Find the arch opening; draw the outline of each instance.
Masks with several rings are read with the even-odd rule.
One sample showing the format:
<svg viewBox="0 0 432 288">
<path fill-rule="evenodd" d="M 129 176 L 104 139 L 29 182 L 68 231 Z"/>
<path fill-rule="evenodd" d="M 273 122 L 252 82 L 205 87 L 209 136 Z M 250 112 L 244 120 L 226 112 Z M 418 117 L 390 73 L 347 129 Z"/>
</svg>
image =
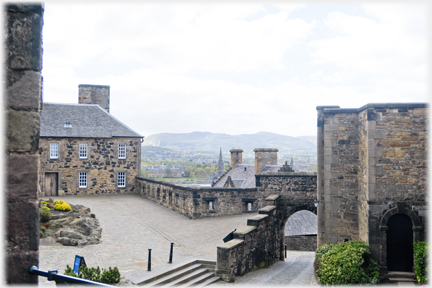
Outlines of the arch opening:
<svg viewBox="0 0 432 288">
<path fill-rule="evenodd" d="M 402 214 L 395 214 L 388 219 L 387 226 L 388 227 L 387 234 L 387 267 L 388 271 L 399 271 L 412 272 L 413 268 L 413 224 L 409 216 Z"/>
</svg>

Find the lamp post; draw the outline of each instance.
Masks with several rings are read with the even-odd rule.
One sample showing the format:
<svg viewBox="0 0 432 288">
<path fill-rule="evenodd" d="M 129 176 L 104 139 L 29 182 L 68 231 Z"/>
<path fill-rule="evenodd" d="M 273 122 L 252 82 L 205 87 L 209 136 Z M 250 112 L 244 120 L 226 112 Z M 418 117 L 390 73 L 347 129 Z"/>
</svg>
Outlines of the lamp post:
<svg viewBox="0 0 432 288">
<path fill-rule="evenodd" d="M 318 199 L 316 197 L 314 201 L 314 206 L 317 208 L 320 201 L 316 200 Z"/>
</svg>

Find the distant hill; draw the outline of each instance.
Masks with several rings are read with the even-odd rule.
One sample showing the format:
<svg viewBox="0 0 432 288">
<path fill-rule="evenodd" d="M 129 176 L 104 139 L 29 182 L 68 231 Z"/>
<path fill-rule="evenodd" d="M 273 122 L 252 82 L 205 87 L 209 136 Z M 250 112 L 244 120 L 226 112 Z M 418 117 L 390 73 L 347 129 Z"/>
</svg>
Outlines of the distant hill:
<svg viewBox="0 0 432 288">
<path fill-rule="evenodd" d="M 317 151 L 316 144 L 316 136 L 305 136 L 295 137 L 266 132 L 259 132 L 255 134 L 250 134 L 232 135 L 220 133 L 202 132 L 193 132 L 189 133 L 163 133 L 151 135 L 145 138 L 142 146 L 154 146 L 176 150 L 203 151 L 218 151 L 221 146 L 223 152 L 227 152 L 233 148 L 239 148 L 248 154 L 252 154 L 255 148 L 278 148 L 280 154 L 284 154 L 310 156 L 316 155 Z"/>
</svg>

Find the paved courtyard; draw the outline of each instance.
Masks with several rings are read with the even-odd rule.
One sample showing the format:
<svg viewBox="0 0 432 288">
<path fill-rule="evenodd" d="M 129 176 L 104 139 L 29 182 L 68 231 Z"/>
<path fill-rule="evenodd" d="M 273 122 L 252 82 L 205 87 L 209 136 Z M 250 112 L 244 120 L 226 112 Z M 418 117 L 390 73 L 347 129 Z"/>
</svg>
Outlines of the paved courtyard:
<svg viewBox="0 0 432 288">
<path fill-rule="evenodd" d="M 179 214 L 161 206 L 138 195 L 96 195 L 51 197 L 55 200 L 63 200 L 72 204 L 80 204 L 89 207 L 99 221 L 102 228 L 102 243 L 97 245 L 79 246 L 66 246 L 41 239 L 39 268 L 43 270 L 58 270 L 62 274 L 67 264 L 72 266 L 76 254 L 83 256 L 88 266 L 98 266 L 102 268 L 118 267 L 122 275 L 127 279 L 140 274 L 155 273 L 159 270 L 163 270 L 172 265 L 167 263 L 169 259 L 170 242 L 174 243 L 173 265 L 192 259 L 216 260 L 217 246 L 223 243 L 222 239 L 232 230 L 246 225 L 247 219 L 255 214 L 250 214 L 198 219 L 191 220 Z M 310 285 L 314 283 L 313 276 L 313 252 L 299 252 L 289 251 L 287 261 L 278 263 L 267 269 L 262 269 L 237 278 L 235 284 L 275 284 Z M 152 248 L 152 272 L 147 271 L 148 248 Z M 43 286 L 56 284 L 43 277 L 39 277 L 39 285 Z M 293 278 L 283 281 L 281 277 L 289 278 L 286 269 L 291 269 L 293 277 L 302 275 L 297 281 Z M 274 282 L 276 273 L 279 280 Z M 233 285 L 231 284 L 219 283 L 223 285 Z"/>
</svg>

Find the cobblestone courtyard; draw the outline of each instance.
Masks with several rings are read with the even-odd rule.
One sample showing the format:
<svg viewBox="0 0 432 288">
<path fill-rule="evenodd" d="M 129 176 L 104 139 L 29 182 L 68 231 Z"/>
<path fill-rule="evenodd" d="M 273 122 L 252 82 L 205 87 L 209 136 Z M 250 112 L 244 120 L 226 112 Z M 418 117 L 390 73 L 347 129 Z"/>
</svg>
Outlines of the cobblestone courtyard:
<svg viewBox="0 0 432 288">
<path fill-rule="evenodd" d="M 62 274 L 67 264 L 72 266 L 76 254 L 83 256 L 88 266 L 105 268 L 117 266 L 124 277 L 128 279 L 138 274 L 149 273 L 155 273 L 168 267 L 170 243 L 174 241 L 174 250 L 173 265 L 191 259 L 197 259 L 216 260 L 217 245 L 223 244 L 222 239 L 232 230 L 246 225 L 247 219 L 255 214 L 249 214 L 221 217 L 207 218 L 191 220 L 179 214 L 137 195 L 120 195 L 72 196 L 51 197 L 55 200 L 63 200 L 72 204 L 79 204 L 89 207 L 96 216 L 103 230 L 101 244 L 80 247 L 76 246 L 65 246 L 47 241 L 43 239 L 40 244 L 40 257 L 39 268 L 43 270 L 58 270 Z M 263 284 L 264 279 L 269 278 L 267 282 L 283 267 L 298 267 L 293 270 L 293 275 L 297 276 L 302 275 L 305 286 L 313 283 L 312 270 L 313 252 L 289 252 L 287 261 L 277 263 L 270 268 L 251 273 L 243 277 L 239 277 L 236 283 Z M 152 248 L 152 272 L 147 271 L 148 248 Z M 39 285 L 55 285 L 55 283 L 48 281 L 43 277 L 39 277 Z M 271 282 L 275 284 L 288 284 L 294 280 L 287 282 Z M 289 277 L 282 271 L 281 276 Z M 292 285 L 302 284 L 295 281 Z M 222 285 L 233 285 L 218 282 Z"/>
</svg>

